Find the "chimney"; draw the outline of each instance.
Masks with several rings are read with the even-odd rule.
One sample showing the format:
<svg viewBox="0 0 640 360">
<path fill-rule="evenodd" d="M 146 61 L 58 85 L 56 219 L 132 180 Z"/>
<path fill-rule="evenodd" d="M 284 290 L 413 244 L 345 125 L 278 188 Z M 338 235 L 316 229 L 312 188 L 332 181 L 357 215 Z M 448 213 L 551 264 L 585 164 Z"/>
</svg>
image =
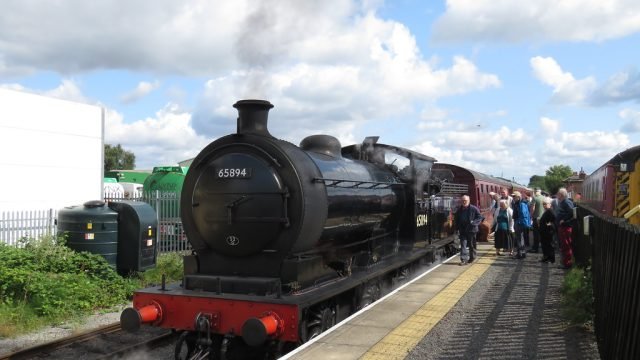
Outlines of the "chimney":
<svg viewBox="0 0 640 360">
<path fill-rule="evenodd" d="M 579 174 L 579 178 L 581 179 L 585 179 L 586 178 L 586 174 L 583 169 L 582 167 Z"/>
<path fill-rule="evenodd" d="M 268 116 L 268 111 L 274 107 L 269 101 L 263 100 L 251 100 L 240 100 L 232 106 L 238 110 L 237 129 L 237 134 L 251 134 L 272 137 L 267 128 Z"/>
</svg>

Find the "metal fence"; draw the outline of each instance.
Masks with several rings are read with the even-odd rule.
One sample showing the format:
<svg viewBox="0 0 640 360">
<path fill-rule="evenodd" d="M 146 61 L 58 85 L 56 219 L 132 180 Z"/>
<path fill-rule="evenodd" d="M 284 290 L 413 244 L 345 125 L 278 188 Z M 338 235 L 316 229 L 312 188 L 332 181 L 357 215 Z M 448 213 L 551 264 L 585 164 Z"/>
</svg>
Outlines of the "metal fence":
<svg viewBox="0 0 640 360">
<path fill-rule="evenodd" d="M 129 200 L 146 202 L 153 207 L 157 215 L 158 227 L 156 241 L 159 253 L 190 251 L 191 247 L 184 233 L 180 217 L 179 198 L 176 193 L 165 193 L 157 191 L 139 198 L 125 198 L 121 195 L 107 194 L 104 199 L 107 202 Z M 38 238 L 48 235 L 55 235 L 57 231 L 57 210 L 51 209 L 44 210 L 0 212 L 0 242 L 15 246 L 20 246 L 20 239 L 31 238 Z"/>
<path fill-rule="evenodd" d="M 10 245 L 19 246 L 21 239 L 38 238 L 49 235 L 55 235 L 56 231 L 56 227 L 55 220 L 57 216 L 57 210 L 50 209 L 44 210 L 17 211 L 11 212 L 0 212 L 0 242 Z"/>
<path fill-rule="evenodd" d="M 579 230 L 576 247 L 576 261 L 585 262 L 584 256 L 590 251 L 592 267 L 595 319 L 595 330 L 600 354 L 603 359 L 640 359 L 640 286 L 640 236 L 640 228 L 627 223 L 623 220 L 602 215 L 596 211 L 582 205 L 578 208 Z M 583 218 L 589 215 L 593 216 L 588 235 L 583 235 Z"/>
</svg>

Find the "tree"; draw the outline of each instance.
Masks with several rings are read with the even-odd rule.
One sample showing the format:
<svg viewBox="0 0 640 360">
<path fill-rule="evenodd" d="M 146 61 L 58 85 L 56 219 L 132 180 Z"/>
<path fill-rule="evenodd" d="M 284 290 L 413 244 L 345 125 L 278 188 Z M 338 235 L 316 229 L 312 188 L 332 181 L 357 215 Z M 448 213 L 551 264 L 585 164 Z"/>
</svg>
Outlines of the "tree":
<svg viewBox="0 0 640 360">
<path fill-rule="evenodd" d="M 106 172 L 112 170 L 124 170 L 133 169 L 135 166 L 135 156 L 133 153 L 122 148 L 120 144 L 116 146 L 112 146 L 108 144 L 104 144 L 104 171 Z"/>
<path fill-rule="evenodd" d="M 563 186 L 563 181 L 574 173 L 569 166 L 565 165 L 554 165 L 549 168 L 546 172 L 545 183 L 547 188 L 551 194 L 555 194 L 559 188 Z"/>
<path fill-rule="evenodd" d="M 528 186 L 530 188 L 538 188 L 544 191 L 548 192 L 548 190 L 546 186 L 545 177 L 546 176 L 534 175 L 530 178 Z"/>
</svg>

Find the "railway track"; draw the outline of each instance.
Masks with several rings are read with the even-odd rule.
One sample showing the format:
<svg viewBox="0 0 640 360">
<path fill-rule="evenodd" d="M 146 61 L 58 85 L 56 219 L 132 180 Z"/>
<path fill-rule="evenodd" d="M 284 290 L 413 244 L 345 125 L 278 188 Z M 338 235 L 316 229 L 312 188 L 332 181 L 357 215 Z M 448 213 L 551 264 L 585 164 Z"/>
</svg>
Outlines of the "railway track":
<svg viewBox="0 0 640 360">
<path fill-rule="evenodd" d="M 122 330 L 119 322 L 64 338 L 6 354 L 0 354 L 0 360 L 52 359 L 125 359 L 129 355 L 136 353 L 143 353 L 151 349 L 165 345 L 174 341 L 178 337 L 175 333 L 159 328 L 146 327 L 136 334 L 127 333 Z"/>
</svg>

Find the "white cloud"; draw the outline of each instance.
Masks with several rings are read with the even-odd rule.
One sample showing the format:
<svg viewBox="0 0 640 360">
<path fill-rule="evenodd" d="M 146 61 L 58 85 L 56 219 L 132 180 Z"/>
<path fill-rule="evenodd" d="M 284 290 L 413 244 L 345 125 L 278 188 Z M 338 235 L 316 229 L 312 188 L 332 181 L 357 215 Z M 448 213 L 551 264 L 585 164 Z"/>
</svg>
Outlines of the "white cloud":
<svg viewBox="0 0 640 360">
<path fill-rule="evenodd" d="M 436 106 L 425 106 L 422 110 L 420 116 L 420 121 L 417 126 L 419 130 L 442 130 L 450 128 L 453 124 L 453 121 L 447 119 L 449 113 L 447 110 L 435 107 Z"/>
<path fill-rule="evenodd" d="M 499 110 L 497 110 L 488 114 L 488 117 L 504 117 L 508 115 L 508 111 L 503 109 Z"/>
<path fill-rule="evenodd" d="M 440 135 L 438 140 L 435 141 L 436 144 L 445 148 L 451 148 L 467 150 L 476 150 L 488 147 L 492 149 L 491 151 L 502 150 L 518 146 L 522 146 L 528 144 L 531 140 L 523 129 L 511 130 L 502 125 L 497 131 L 485 130 L 481 128 L 476 131 L 465 130 L 461 131 L 452 131 Z"/>
<path fill-rule="evenodd" d="M 433 39 L 440 42 L 482 42 L 569 41 L 584 42 L 588 41 L 599 42 L 610 39 L 620 38 L 640 31 L 640 3 L 635 0 L 573 0 L 565 1 L 549 0 L 523 1 L 501 0 L 447 0 L 446 12 L 434 24 Z"/>
<path fill-rule="evenodd" d="M 188 74 L 193 73 L 214 73 L 220 70 L 226 70 L 232 62 L 233 40 L 241 26 L 242 17 L 237 14 L 247 14 L 248 1 L 178 2 L 167 0 L 140 0 L 128 2 L 124 12 L 121 3 L 108 1 L 95 3 L 78 0 L 70 0 L 62 2 L 43 2 L 34 7 L 32 3 L 18 0 L 3 1 L 3 10 L 0 14 L 0 52 L 3 56 L 5 72 L 10 72 L 14 67 L 23 72 L 27 69 L 43 69 L 66 73 L 100 69 L 127 69 Z"/>
<path fill-rule="evenodd" d="M 594 79 L 589 77 L 577 81 L 571 73 L 563 71 L 559 64 L 553 58 L 536 56 L 530 60 L 535 77 L 545 84 L 552 86 L 554 89 L 553 91 L 552 102 L 563 104 L 583 104 L 596 87 L 596 83 Z"/>
<path fill-rule="evenodd" d="M 45 91 L 41 93 L 44 95 L 49 96 L 57 98 L 75 101 L 87 103 L 91 102 L 83 94 L 79 86 L 72 80 L 64 79 L 58 87 L 51 90 Z"/>
<path fill-rule="evenodd" d="M 610 77 L 602 86 L 597 89 L 590 95 L 589 102 L 595 106 L 600 106 L 628 101 L 640 102 L 640 73 L 634 68 L 630 70 L 617 73 Z"/>
<path fill-rule="evenodd" d="M 537 56 L 530 59 L 530 63 L 535 77 L 543 83 L 554 88 L 551 101 L 558 104 L 577 105 L 601 106 L 628 101 L 640 102 L 640 74 L 635 68 L 617 73 L 610 77 L 603 85 L 599 85 L 595 79 L 591 76 L 581 79 L 577 79 L 569 72 L 563 70 L 556 60 L 550 57 Z"/>
<path fill-rule="evenodd" d="M 211 138 L 234 131 L 236 114 L 231 105 L 241 98 L 267 98 L 277 107 L 271 112 L 276 120 L 270 126 L 273 134 L 296 143 L 304 136 L 320 132 L 335 134 L 343 141 L 361 138 L 365 123 L 416 115 L 426 103 L 433 103 L 440 98 L 498 87 L 502 84 L 496 75 L 484 72 L 466 57 L 455 56 L 449 62 L 423 57 L 409 28 L 396 21 L 380 19 L 374 11 L 381 2 L 332 0 L 317 2 L 303 2 L 291 0 L 268 0 L 257 3 L 244 0 L 229 2 L 177 2 L 165 0 L 137 0 L 128 5 L 125 13 L 119 4 L 107 2 L 95 4 L 74 0 L 54 4 L 44 3 L 35 9 L 22 1 L 3 2 L 3 11 L 0 15 L 0 52 L 4 69 L 21 67 L 65 73 L 109 69 L 145 70 L 154 74 L 176 74 L 208 77 L 201 97 L 187 125 L 182 126 Z M 129 138 L 119 131 L 124 128 L 139 133 L 147 132 L 158 137 L 169 116 L 163 111 L 148 119 L 135 121 L 136 129 L 128 121 L 112 122 L 111 137 L 134 142 L 146 138 Z M 124 102 L 134 101 L 154 90 L 160 83 L 141 82 L 138 87 L 121 97 Z M 70 83 L 64 89 L 69 97 L 75 96 Z"/>
<path fill-rule="evenodd" d="M 550 166 L 564 164 L 576 169 L 584 168 L 590 172 L 613 155 L 627 148 L 630 143 L 629 136 L 619 131 L 559 132 L 560 121 L 541 116 L 540 123 L 546 139 L 542 144 L 538 144 L 539 140 L 522 129 L 511 129 L 505 125 L 494 131 L 483 129 L 475 131 L 457 131 L 452 128 L 444 129 L 435 136 L 427 137 L 428 140 L 410 146 L 411 149 L 436 158 L 439 162 L 455 164 L 487 174 L 515 180 L 526 185 L 529 180 L 528 176 L 535 174 L 543 175 Z M 631 119 L 640 119 L 640 112 L 625 111 L 623 115 Z"/>
<path fill-rule="evenodd" d="M 559 121 L 546 117 L 541 117 L 540 120 L 540 124 L 542 129 L 545 136 L 550 137 L 554 136 L 558 131 L 559 129 Z"/>
<path fill-rule="evenodd" d="M 136 155 L 136 168 L 145 168 L 149 169 L 154 166 L 175 164 L 179 161 L 193 157 L 213 139 L 207 139 L 195 133 L 191 125 L 191 114 L 180 109 L 175 104 L 167 104 L 164 108 L 155 113 L 155 117 L 151 117 L 126 123 L 121 114 L 111 109 L 107 109 L 105 113 L 105 143 L 112 144 L 119 144 Z"/>
<path fill-rule="evenodd" d="M 80 88 L 75 81 L 68 79 L 63 79 L 61 84 L 55 88 L 47 90 L 37 90 L 28 88 L 20 84 L 14 83 L 0 84 L 0 87 L 21 91 L 42 95 L 65 100 L 87 103 L 94 103 L 84 96 Z"/>
<path fill-rule="evenodd" d="M 204 95 L 194 117 L 194 126 L 197 131 L 209 134 L 218 134 L 219 126 L 215 119 L 233 118 L 230 104 L 241 98 L 268 98 L 276 107 L 282 132 L 276 132 L 290 138 L 289 130 L 295 129 L 298 133 L 313 129 L 332 130 L 338 123 L 355 122 L 356 126 L 365 121 L 402 116 L 408 113 L 412 114 L 426 102 L 431 103 L 439 98 L 501 86 L 498 76 L 481 72 L 472 62 L 462 56 L 456 56 L 449 67 L 438 67 L 422 58 L 414 38 L 405 26 L 392 21 L 382 21 L 370 13 L 350 24 L 350 28 L 327 29 L 328 33 L 316 36 L 316 54 L 332 52 L 336 43 L 338 49 L 348 49 L 353 56 L 331 64 L 304 62 L 272 69 L 268 72 L 257 69 L 233 72 L 228 75 L 210 79 L 207 83 Z"/>
<path fill-rule="evenodd" d="M 558 88 L 567 84 L 576 81 L 571 73 L 564 72 L 559 65 L 553 58 L 537 56 L 531 59 L 530 62 L 534 72 L 534 75 L 542 82 L 553 87 Z"/>
<path fill-rule="evenodd" d="M 157 80 L 153 82 L 149 82 L 143 81 L 139 82 L 135 89 L 132 90 L 121 96 L 121 101 L 126 104 L 134 102 L 142 98 L 160 87 L 160 82 Z"/>
<path fill-rule="evenodd" d="M 640 111 L 629 109 L 624 109 L 619 112 L 619 117 L 626 121 L 625 122 L 620 130 L 624 132 L 635 133 L 640 132 Z"/>
<path fill-rule="evenodd" d="M 539 163 L 528 145 L 521 146 L 517 145 L 507 146 L 504 142 L 500 142 L 505 134 L 512 132 L 504 127 L 499 132 L 498 140 L 494 137 L 486 139 L 484 133 L 475 138 L 476 148 L 461 149 L 451 144 L 444 144 L 429 140 L 411 147 L 411 149 L 434 157 L 439 162 L 453 164 L 477 171 L 486 174 L 510 179 L 514 179 L 518 182 L 526 185 L 530 178 L 523 178 L 523 174 L 534 174 L 541 171 Z M 497 141 L 497 146 L 491 146 Z M 489 148 L 483 144 L 490 144 Z M 479 144 L 480 138 L 482 145 Z"/>
<path fill-rule="evenodd" d="M 594 159 L 605 158 L 619 152 L 627 147 L 630 142 L 629 137 L 625 134 L 618 132 L 591 131 L 591 132 L 562 132 L 559 137 L 545 140 L 544 154 L 555 158 L 559 157 L 564 158 L 579 158 L 590 164 L 594 163 Z"/>
</svg>

